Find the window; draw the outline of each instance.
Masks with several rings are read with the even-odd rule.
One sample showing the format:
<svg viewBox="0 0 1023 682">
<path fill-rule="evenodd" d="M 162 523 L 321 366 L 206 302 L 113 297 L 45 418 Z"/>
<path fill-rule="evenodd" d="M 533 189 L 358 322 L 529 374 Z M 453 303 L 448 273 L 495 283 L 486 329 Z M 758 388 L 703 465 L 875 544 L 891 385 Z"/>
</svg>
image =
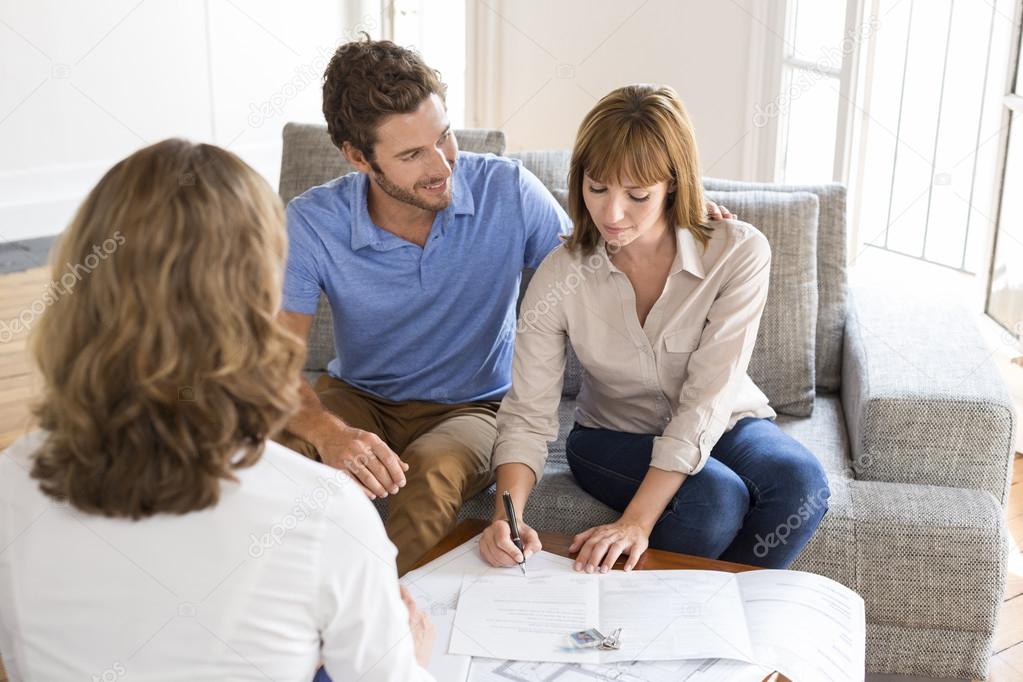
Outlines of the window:
<svg viewBox="0 0 1023 682">
<path fill-rule="evenodd" d="M 867 245 L 971 274 L 985 272 L 990 257 L 1002 117 L 1015 100 L 1001 104 L 1017 0 L 991 0 L 982 4 L 965 0 L 788 0 L 785 4 L 784 31 L 773 159 L 773 180 L 790 183 L 812 183 L 833 180 L 848 184 L 852 253 Z M 1005 259 L 1010 257 L 1009 234 L 1003 241 Z M 1005 169 L 1015 173 L 1011 157 Z M 1010 201 L 1004 210 L 1016 210 Z"/>
<path fill-rule="evenodd" d="M 1010 92 L 1003 97 L 999 110 L 1008 120 L 1009 131 L 1004 149 L 1003 175 L 1001 179 L 1001 193 L 990 278 L 986 311 L 990 316 L 1013 333 L 1018 339 L 1023 339 L 1023 194 L 1019 191 L 1023 184 L 1023 71 L 1020 67 L 1020 54 L 1023 50 L 1023 34 L 1016 37 L 1016 48 L 1011 58 L 1013 65 Z"/>
<path fill-rule="evenodd" d="M 844 159 L 840 148 L 844 146 L 840 114 L 847 106 L 843 93 L 849 88 L 842 76 L 851 54 L 851 41 L 846 39 L 847 9 L 845 0 L 819 1 L 791 0 L 787 7 L 781 86 L 779 101 L 778 148 L 775 177 L 779 181 L 789 183 L 811 183 L 840 179 Z"/>
<path fill-rule="evenodd" d="M 384 36 L 402 46 L 415 48 L 429 66 L 440 72 L 442 79 L 447 85 L 447 109 L 452 128 L 461 128 L 465 126 L 466 58 L 466 0 L 432 0 L 428 3 L 424 0 L 395 0 L 384 7 Z"/>
<path fill-rule="evenodd" d="M 859 142 L 858 170 L 851 178 L 853 218 L 858 225 L 862 243 L 973 274 L 982 270 L 987 260 L 985 249 L 991 226 L 991 198 L 995 195 L 996 143 L 987 143 L 998 136 L 999 114 L 991 105 L 1002 94 L 998 78 L 1007 62 L 1000 45 L 1006 45 L 1010 23 L 999 17 L 1006 2 L 977 3 L 951 0 L 874 0 L 868 3 L 878 19 L 864 58 L 864 75 L 859 96 L 862 108 L 857 114 Z"/>
</svg>

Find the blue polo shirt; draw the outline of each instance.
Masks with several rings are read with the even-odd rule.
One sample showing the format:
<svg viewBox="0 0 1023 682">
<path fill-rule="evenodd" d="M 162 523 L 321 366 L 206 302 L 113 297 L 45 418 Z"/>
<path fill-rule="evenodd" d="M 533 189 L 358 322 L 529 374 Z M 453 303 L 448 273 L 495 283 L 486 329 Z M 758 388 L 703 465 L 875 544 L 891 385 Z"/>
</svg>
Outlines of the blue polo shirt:
<svg viewBox="0 0 1023 682">
<path fill-rule="evenodd" d="M 321 290 L 326 295 L 333 313 L 336 358 L 327 365 L 329 374 L 374 395 L 393 401 L 419 400 L 448 403 L 501 399 L 510 387 L 517 296 L 523 267 L 535 268 L 570 230 L 570 219 L 542 183 L 516 160 L 460 151 L 454 167 L 451 204 L 437 214 L 423 249 L 376 226 L 369 216 L 367 204 L 368 176 L 354 172 L 312 189 L 291 201 L 286 209 L 289 250 L 284 279 L 283 309 L 303 314 L 315 314 Z"/>
</svg>

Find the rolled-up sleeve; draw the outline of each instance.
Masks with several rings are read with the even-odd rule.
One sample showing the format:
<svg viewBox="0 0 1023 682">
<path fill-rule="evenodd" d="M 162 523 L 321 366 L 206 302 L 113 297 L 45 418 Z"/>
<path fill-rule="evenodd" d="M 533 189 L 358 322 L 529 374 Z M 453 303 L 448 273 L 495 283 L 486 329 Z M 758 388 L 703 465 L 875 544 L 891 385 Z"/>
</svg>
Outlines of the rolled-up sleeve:
<svg viewBox="0 0 1023 682">
<path fill-rule="evenodd" d="M 494 469 L 503 464 L 518 462 L 526 464 L 533 470 L 537 481 L 541 479 L 548 452 L 547 443 L 557 438 L 559 426 L 557 412 L 562 392 L 566 359 L 566 334 L 564 297 L 571 294 L 556 286 L 559 276 L 557 261 L 561 249 L 556 249 L 538 268 L 527 289 L 519 312 L 512 372 L 512 385 L 502 402 L 497 417 L 498 434 L 492 459 Z"/>
<path fill-rule="evenodd" d="M 711 305 L 697 348 L 691 355 L 676 409 L 662 436 L 655 438 L 650 466 L 694 475 L 702 469 L 729 422 L 736 393 L 745 377 L 756 339 L 761 317 L 767 300 L 771 253 L 767 238 L 758 232 L 751 232 L 737 248 L 730 259 L 733 271 Z"/>
</svg>

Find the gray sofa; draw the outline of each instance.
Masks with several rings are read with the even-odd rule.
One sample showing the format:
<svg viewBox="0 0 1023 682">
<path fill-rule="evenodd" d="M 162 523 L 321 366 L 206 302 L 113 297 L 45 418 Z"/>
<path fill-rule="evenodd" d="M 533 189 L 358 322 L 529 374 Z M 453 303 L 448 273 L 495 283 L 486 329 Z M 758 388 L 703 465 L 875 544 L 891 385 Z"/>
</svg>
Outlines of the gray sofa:
<svg viewBox="0 0 1023 682">
<path fill-rule="evenodd" d="M 828 473 L 832 497 L 823 523 L 793 567 L 827 576 L 857 591 L 866 601 L 867 669 L 871 672 L 963 678 L 984 678 L 1006 579 L 1007 533 L 1004 520 L 1016 418 L 1010 398 L 969 315 L 940 301 L 910 300 L 898 291 L 848 289 L 846 267 L 845 188 L 836 184 L 800 187 L 740 183 L 706 178 L 709 196 L 763 230 L 773 245 L 771 292 L 749 372 L 780 413 L 776 423 L 817 455 Z M 538 529 L 570 533 L 616 518 L 616 514 L 577 488 L 565 462 L 564 447 L 582 371 L 573 355 L 566 374 L 559 440 L 551 444 L 546 471 L 524 515 Z M 285 127 L 280 193 L 284 201 L 349 170 L 321 126 L 290 124 Z M 513 153 L 564 203 L 568 151 Z M 322 372 L 334 354 L 329 308 L 322 302 L 311 334 L 306 369 L 310 379 Z M 500 131 L 465 130 L 455 133 L 462 150 L 503 154 L 506 140 Z M 462 517 L 489 518 L 494 507 L 494 487 L 467 502 Z"/>
</svg>

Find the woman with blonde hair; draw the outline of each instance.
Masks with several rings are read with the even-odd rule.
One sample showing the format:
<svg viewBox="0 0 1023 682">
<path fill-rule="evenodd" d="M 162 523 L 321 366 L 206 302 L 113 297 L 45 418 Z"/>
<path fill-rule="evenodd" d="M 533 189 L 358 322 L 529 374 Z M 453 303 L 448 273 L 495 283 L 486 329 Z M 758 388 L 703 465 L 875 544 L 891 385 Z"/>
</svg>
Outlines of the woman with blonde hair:
<svg viewBox="0 0 1023 682">
<path fill-rule="evenodd" d="M 42 398 L 35 411 L 42 429 L 23 437 L 0 455 L 0 653 L 11 679 L 104 679 L 312 680 L 321 661 L 334 678 L 399 681 L 433 679 L 423 670 L 433 631 L 397 584 L 394 550 L 371 503 L 348 477 L 267 440 L 297 408 L 301 343 L 277 324 L 286 243 L 281 202 L 263 179 L 236 156 L 218 147 L 172 139 L 144 148 L 115 165 L 89 194 L 55 249 L 52 284 L 41 299 L 45 311 L 33 327 L 32 349 L 42 377 Z"/>
<path fill-rule="evenodd" d="M 771 250 L 765 237 L 754 226 L 732 219 L 709 224 L 706 219 L 695 136 L 682 102 L 672 88 L 633 84 L 609 93 L 587 114 L 580 127 L 571 160 L 569 180 L 569 212 L 575 226 L 572 235 L 543 261 L 533 278 L 521 306 L 511 388 L 498 411 L 498 436 L 493 459 L 499 492 L 510 491 L 519 515 L 544 468 L 548 442 L 556 437 L 568 338 L 584 370 L 573 429 L 566 442 L 566 456 L 574 477 L 584 490 L 622 514 L 616 522 L 590 528 L 574 536 L 575 570 L 606 571 L 624 554 L 626 571 L 634 567 L 647 547 L 768 567 L 787 567 L 807 542 L 825 514 L 829 492 L 826 477 L 815 455 L 775 426 L 775 410 L 746 373 L 767 296 Z M 481 539 L 481 553 L 492 565 L 509 565 L 525 559 L 512 543 L 500 496 L 494 519 Z M 527 557 L 541 547 L 535 531 L 518 519 Z"/>
</svg>

